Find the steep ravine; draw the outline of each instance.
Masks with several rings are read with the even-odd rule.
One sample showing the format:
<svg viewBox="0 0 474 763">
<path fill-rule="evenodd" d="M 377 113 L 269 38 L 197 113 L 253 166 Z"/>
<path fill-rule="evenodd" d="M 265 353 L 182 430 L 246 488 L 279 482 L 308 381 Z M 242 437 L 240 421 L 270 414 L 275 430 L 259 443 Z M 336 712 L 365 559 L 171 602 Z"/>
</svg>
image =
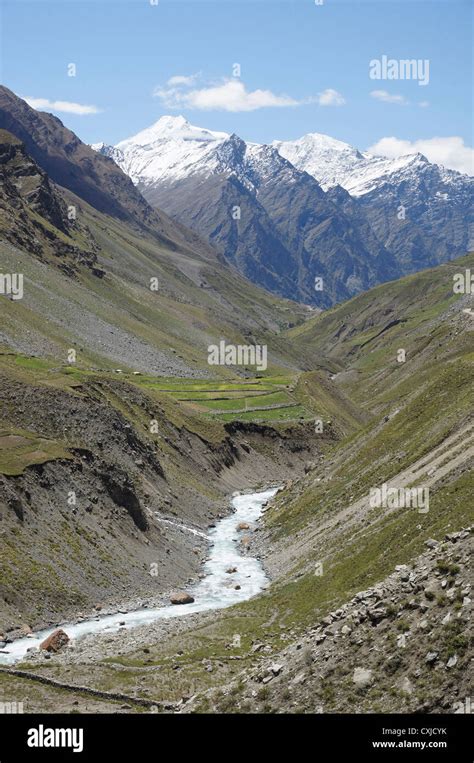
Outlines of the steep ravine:
<svg viewBox="0 0 474 763">
<path fill-rule="evenodd" d="M 254 489 L 304 471 L 307 462 L 315 457 L 317 445 L 310 426 L 302 423 L 278 429 L 257 426 L 199 432 L 191 422 L 182 422 L 151 402 L 139 389 L 116 385 L 114 404 L 86 384 L 74 392 L 42 387 L 18 386 L 10 379 L 4 386 L 6 406 L 15 406 L 18 433 L 39 433 L 51 443 L 59 443 L 67 456 L 25 466 L 16 476 L 0 475 L 0 528 L 2 547 L 0 562 L 0 632 L 9 638 L 76 617 L 102 613 L 109 608 L 135 609 L 144 604 L 158 603 L 165 592 L 197 582 L 209 547 L 204 537 L 187 532 L 176 525 L 183 524 L 205 533 L 210 526 L 229 512 L 228 497 L 234 490 Z M 158 422 L 158 432 L 151 438 L 144 424 L 152 418 Z M 158 574 L 149 574 L 153 564 Z"/>
</svg>

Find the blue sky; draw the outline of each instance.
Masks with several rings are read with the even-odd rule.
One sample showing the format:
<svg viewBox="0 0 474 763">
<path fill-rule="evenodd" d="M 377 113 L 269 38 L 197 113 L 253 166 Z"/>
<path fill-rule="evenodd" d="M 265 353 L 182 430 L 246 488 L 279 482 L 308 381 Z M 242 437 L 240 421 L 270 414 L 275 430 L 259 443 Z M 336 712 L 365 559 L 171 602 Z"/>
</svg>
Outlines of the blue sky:
<svg viewBox="0 0 474 763">
<path fill-rule="evenodd" d="M 154 6 L 147 0 L 96 0 L 92 2 L 65 0 L 58 2 L 3 0 L 1 81 L 24 98 L 40 99 L 86 142 L 104 141 L 113 144 L 155 122 L 161 115 L 183 113 L 191 122 L 217 130 L 235 132 L 245 139 L 261 142 L 297 138 L 307 132 L 324 132 L 366 150 L 386 137 L 411 142 L 458 137 L 458 147 L 472 144 L 472 4 L 467 0 L 401 0 L 353 1 L 325 0 L 322 6 L 311 0 L 207 1 L 161 0 Z M 421 87 L 416 80 L 370 80 L 368 63 L 385 55 L 389 58 L 429 60 L 429 84 Z M 94 106 L 98 113 L 79 114 L 70 112 L 82 106 Z M 76 64 L 76 77 L 67 76 L 67 64 Z M 241 65 L 240 79 L 232 77 L 235 62 Z M 195 76 L 192 80 L 177 82 L 171 78 Z"/>
</svg>

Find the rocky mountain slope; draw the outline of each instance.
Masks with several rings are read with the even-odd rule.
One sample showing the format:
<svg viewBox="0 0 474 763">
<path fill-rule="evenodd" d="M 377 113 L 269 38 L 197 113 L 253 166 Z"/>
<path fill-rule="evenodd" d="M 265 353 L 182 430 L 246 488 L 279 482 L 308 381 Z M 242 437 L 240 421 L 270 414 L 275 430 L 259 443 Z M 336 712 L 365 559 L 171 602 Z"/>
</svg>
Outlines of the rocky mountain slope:
<svg viewBox="0 0 474 763">
<path fill-rule="evenodd" d="M 233 701 L 238 712 L 351 713 L 389 712 L 466 713 L 472 678 L 469 663 L 469 630 L 472 583 L 469 562 L 472 551 L 472 528 L 464 528 L 458 532 L 448 533 L 440 542 L 428 539 L 426 549 L 408 565 L 402 564 L 376 585 L 362 591 L 301 634 L 293 633 L 288 645 L 277 656 L 267 655 L 265 641 L 252 645 L 258 659 L 250 671 L 219 691 L 211 690 L 182 704 L 182 712 L 225 712 Z"/>
<path fill-rule="evenodd" d="M 73 274 L 79 265 L 95 268 L 98 248 L 89 229 L 79 220 L 69 218 L 67 203 L 57 187 L 52 183 L 47 175 L 27 153 L 23 143 L 9 132 L 0 129 L 0 235 L 3 240 L 18 245 L 38 258 L 58 265 L 67 274 Z"/>
<path fill-rule="evenodd" d="M 210 377 L 209 346 L 221 341 L 244 346 L 259 344 L 268 347 L 268 368 L 299 367 L 291 347 L 281 336 L 283 330 L 303 319 L 307 311 L 292 302 L 285 303 L 255 287 L 225 265 L 213 264 L 182 253 L 172 253 L 165 247 L 157 247 L 153 240 L 137 236 L 126 226 L 98 217 L 83 206 L 85 220 L 100 248 L 97 252 L 97 275 L 89 268 L 84 267 L 77 272 L 50 266 L 19 247 L 4 241 L 0 246 L 4 272 L 24 274 L 24 297 L 20 300 L 0 299 L 0 349 L 53 360 L 59 366 L 69 363 L 70 350 L 76 352 L 74 363 L 80 368 L 168 376 L 203 378 Z M 213 375 L 225 377 L 248 376 L 255 372 L 255 366 L 216 365 L 212 370 Z M 150 288 L 150 283 L 157 283 L 157 291 Z"/>
<path fill-rule="evenodd" d="M 56 117 L 51 114 L 35 110 L 6 87 L 0 85 L 0 128 L 8 131 L 22 141 L 29 156 L 37 163 L 53 182 L 66 189 L 98 211 L 132 226 L 140 232 L 145 232 L 168 246 L 186 248 L 210 259 L 215 259 L 215 253 L 187 229 L 169 220 L 165 214 L 151 208 L 134 186 L 126 174 L 121 171 L 114 162 L 94 151 L 85 144 Z"/>
<path fill-rule="evenodd" d="M 325 190 L 340 186 L 345 189 L 356 202 L 357 214 L 366 218 L 376 236 L 394 256 L 399 266 L 399 274 L 412 272 L 447 261 L 473 248 L 473 224 L 474 178 L 429 162 L 423 155 L 417 153 L 390 159 L 362 153 L 348 144 L 314 132 L 294 141 L 275 141 L 272 145 L 297 168 L 312 175 Z"/>
</svg>

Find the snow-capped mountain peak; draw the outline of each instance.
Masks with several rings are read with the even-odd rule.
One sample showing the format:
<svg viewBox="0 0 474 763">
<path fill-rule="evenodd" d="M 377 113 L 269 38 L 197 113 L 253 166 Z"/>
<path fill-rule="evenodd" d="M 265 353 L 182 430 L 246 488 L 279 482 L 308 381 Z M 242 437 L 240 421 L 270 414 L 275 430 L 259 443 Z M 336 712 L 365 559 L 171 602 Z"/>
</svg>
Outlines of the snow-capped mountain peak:
<svg viewBox="0 0 474 763">
<path fill-rule="evenodd" d="M 93 148 L 103 154 L 112 158 L 132 179 L 143 190 L 158 183 L 170 184 L 192 176 L 206 177 L 219 174 L 235 175 L 246 187 L 255 189 L 258 184 L 259 169 L 268 173 L 272 164 L 286 162 L 274 147 L 253 143 L 247 143 L 236 135 L 209 130 L 191 124 L 182 116 L 164 116 L 148 128 L 114 146 L 95 144 Z"/>
<path fill-rule="evenodd" d="M 466 177 L 456 172 L 431 163 L 422 153 L 413 153 L 391 158 L 373 155 L 368 152 L 362 152 L 348 144 L 325 135 L 317 133 L 310 133 L 294 141 L 274 141 L 272 145 L 289 161 L 298 169 L 312 175 L 320 184 L 325 191 L 336 185 L 340 185 L 354 197 L 360 197 L 382 188 L 388 183 L 397 184 L 402 181 L 409 181 L 411 185 L 417 186 L 420 178 L 426 173 L 437 176 L 443 183 L 454 184 L 469 182 Z"/>
<path fill-rule="evenodd" d="M 98 153 L 102 153 L 104 149 L 106 149 L 110 147 L 102 141 L 95 143 L 91 144 L 91 148 Z"/>
<path fill-rule="evenodd" d="M 158 141 L 169 140 L 196 142 L 211 142 L 220 141 L 229 137 L 227 133 L 213 131 L 198 127 L 189 123 L 184 116 L 163 116 L 155 123 L 132 137 L 120 142 L 117 147 L 123 149 L 132 144 L 143 146 L 151 145 Z"/>
<path fill-rule="evenodd" d="M 320 133 L 310 133 L 294 141 L 273 141 L 272 146 L 278 150 L 281 155 L 299 169 L 305 171 L 317 179 L 324 188 L 342 183 L 343 178 L 362 162 L 364 164 L 364 157 L 357 149 L 344 142 Z"/>
<path fill-rule="evenodd" d="M 166 182 L 183 178 L 193 174 L 211 174 L 215 166 L 216 158 L 216 149 L 231 138 L 227 133 L 214 131 L 192 125 L 182 116 L 163 116 L 154 124 L 131 137 L 119 142 L 115 147 L 107 146 L 99 147 L 100 152 L 113 158 L 135 183 L 147 186 L 157 181 Z"/>
<path fill-rule="evenodd" d="M 334 299 L 345 298 L 380 281 L 440 263 L 471 249 L 470 226 L 474 179 L 431 163 L 419 152 L 393 158 L 372 155 L 324 134 L 311 133 L 293 141 L 276 141 L 270 145 L 250 143 L 233 134 L 217 132 L 190 124 L 184 117 L 164 117 L 136 135 L 113 146 L 95 145 L 96 150 L 114 160 L 132 179 L 149 203 L 196 231 L 248 277 L 284 296 L 314 301 L 314 276 L 323 273 L 332 291 L 324 296 L 327 306 Z M 242 224 L 229 213 L 235 206 L 245 210 Z"/>
</svg>

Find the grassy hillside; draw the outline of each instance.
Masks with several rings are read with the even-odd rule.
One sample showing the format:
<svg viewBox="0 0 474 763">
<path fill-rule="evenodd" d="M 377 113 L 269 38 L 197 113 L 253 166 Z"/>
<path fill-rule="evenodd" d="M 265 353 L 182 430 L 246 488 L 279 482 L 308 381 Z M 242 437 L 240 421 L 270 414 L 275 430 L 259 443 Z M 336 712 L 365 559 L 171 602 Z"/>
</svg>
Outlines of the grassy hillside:
<svg viewBox="0 0 474 763">
<path fill-rule="evenodd" d="M 307 360 L 312 363 L 331 362 L 334 371 L 351 370 L 353 379 L 368 380 L 377 368 L 388 373 L 395 368 L 403 369 L 406 375 L 413 375 L 411 362 L 417 355 L 431 363 L 450 354 L 446 344 L 458 329 L 458 313 L 462 314 L 463 322 L 459 325 L 469 324 L 469 317 L 462 311 L 472 306 L 472 294 L 461 295 L 453 293 L 453 275 L 473 268 L 474 254 L 469 254 L 444 265 L 376 287 L 310 319 L 303 325 L 290 329 L 287 333 L 288 339 L 306 353 Z M 406 349 L 407 363 L 395 365 L 398 348 Z M 360 387 L 360 401 L 371 399 L 371 392 L 363 385 L 353 384 Z M 443 349 L 437 353 L 437 344 Z M 389 387 L 393 381 L 387 377 Z M 456 340 L 455 353 L 459 349 Z"/>
<path fill-rule="evenodd" d="M 377 288 L 308 322 L 305 326 L 289 332 L 296 345 L 332 358 L 339 369 L 331 378 L 331 385 L 342 392 L 365 412 L 366 422 L 363 428 L 338 444 L 330 458 L 331 480 L 326 484 L 313 484 L 280 512 L 279 521 L 290 525 L 298 515 L 300 522 L 323 499 L 332 504 L 336 496 L 343 502 L 365 494 L 369 487 L 390 479 L 467 427 L 472 413 L 473 339 L 474 322 L 472 316 L 464 311 L 472 304 L 472 296 L 453 294 L 453 274 L 474 267 L 474 254 L 445 265 Z M 406 362 L 398 362 L 399 349 L 405 349 Z"/>
</svg>

